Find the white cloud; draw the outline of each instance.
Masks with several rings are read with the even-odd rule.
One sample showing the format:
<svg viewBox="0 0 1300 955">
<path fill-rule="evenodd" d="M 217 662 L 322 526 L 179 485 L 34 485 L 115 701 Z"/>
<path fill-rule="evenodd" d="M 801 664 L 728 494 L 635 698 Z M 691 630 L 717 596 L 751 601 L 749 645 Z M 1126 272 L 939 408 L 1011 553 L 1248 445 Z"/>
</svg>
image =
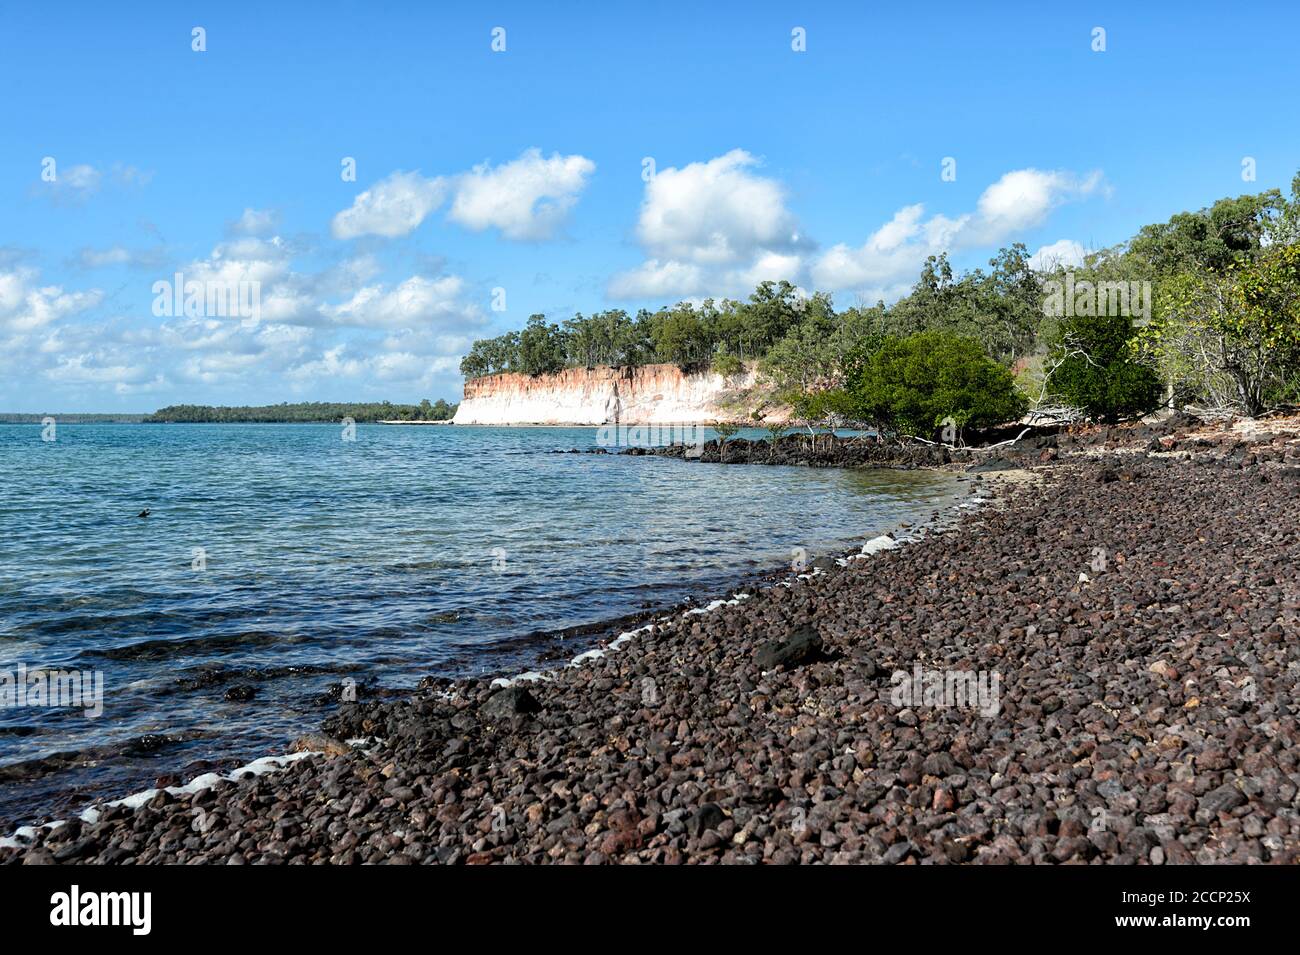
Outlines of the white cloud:
<svg viewBox="0 0 1300 955">
<path fill-rule="evenodd" d="M 457 177 L 454 198 L 449 214 L 450 219 L 474 231 L 497 227 L 506 238 L 521 240 L 540 240 L 552 238 L 584 188 L 588 178 L 595 170 L 595 163 L 580 155 L 561 156 L 557 152 L 545 159 L 538 148 L 530 148 L 517 159 L 493 168 L 487 164 L 477 166 L 470 172 Z"/>
<path fill-rule="evenodd" d="M 130 263 L 132 259 L 131 251 L 119 245 L 103 249 L 83 248 L 79 253 L 80 264 L 85 268 L 102 268 L 117 265 L 125 265 Z"/>
<path fill-rule="evenodd" d="M 688 263 L 650 259 L 634 268 L 615 276 L 609 283 L 608 292 L 612 298 L 668 298 L 676 296 L 688 296 L 706 292 L 709 284 L 709 277 L 700 266 Z"/>
<path fill-rule="evenodd" d="M 332 234 L 339 239 L 348 239 L 371 235 L 393 238 L 410 234 L 443 202 L 447 189 L 446 181 L 440 177 L 426 178 L 417 173 L 397 171 L 357 196 L 351 207 L 336 214 L 332 223 Z"/>
<path fill-rule="evenodd" d="M 1072 268 L 1082 266 L 1088 251 L 1080 242 L 1067 239 L 1061 239 L 1054 243 L 1039 248 L 1029 259 L 1030 267 L 1040 271 L 1051 271 L 1058 267 Z"/>
<path fill-rule="evenodd" d="M 73 263 L 83 269 L 96 269 L 118 267 L 161 269 L 164 263 L 164 252 L 160 249 L 131 249 L 121 245 L 114 245 L 104 248 L 83 247 L 79 251 Z"/>
<path fill-rule="evenodd" d="M 153 173 L 141 170 L 134 166 L 116 162 L 105 171 L 86 163 L 67 164 L 60 162 L 57 157 L 43 157 L 40 176 L 31 189 L 33 195 L 42 194 L 56 204 L 84 202 L 99 191 L 105 183 L 124 189 L 142 188 L 151 181 Z M 54 160 L 52 166 L 47 163 L 46 159 Z M 48 178 L 51 171 L 54 178 Z"/>
<path fill-rule="evenodd" d="M 103 297 L 101 291 L 66 292 L 59 286 L 37 286 L 38 274 L 33 268 L 21 267 L 12 271 L 0 272 L 0 329 L 20 333 L 31 332 L 98 305 Z"/>
<path fill-rule="evenodd" d="M 749 172 L 759 162 L 744 150 L 737 149 L 704 163 L 692 163 L 680 169 L 668 168 L 658 172 L 647 185 L 637 228 L 638 239 L 652 256 L 706 264 L 728 264 L 747 259 L 758 249 L 789 248 L 795 245 L 797 228 L 793 215 L 785 208 L 785 192 L 778 182 Z"/>
<path fill-rule="evenodd" d="M 637 225 L 636 236 L 649 257 L 641 265 L 615 276 L 609 284 L 609 295 L 618 298 L 662 297 L 733 293 L 750 290 L 761 279 L 796 279 L 804 267 L 803 253 L 812 244 L 799 235 L 797 220 L 786 206 L 786 193 L 780 182 L 754 173 L 759 160 L 740 148 L 715 159 L 661 170 L 647 183 Z"/>
<path fill-rule="evenodd" d="M 447 218 L 473 231 L 498 228 L 505 237 L 518 240 L 542 240 L 554 237 L 595 169 L 593 161 L 578 155 L 544 157 L 539 148 L 529 148 L 516 159 L 494 167 L 486 163 L 460 174 L 427 178 L 416 172 L 395 172 L 355 198 L 352 206 L 333 217 L 332 234 L 340 240 L 370 235 L 393 238 L 409 235 L 451 195 L 452 203 Z"/>
<path fill-rule="evenodd" d="M 410 400 L 418 396 L 453 396 L 460 358 L 486 321 L 483 307 L 469 298 L 465 280 L 455 275 L 415 275 L 390 285 L 377 280 L 385 269 L 372 254 L 353 256 L 315 272 L 296 271 L 296 259 L 312 250 L 292 245 L 280 236 L 242 235 L 217 244 L 208 256 L 182 265 L 168 265 L 138 282 L 141 307 L 127 306 L 135 313 L 93 323 L 80 314 L 104 301 L 99 290 L 73 291 L 40 283 L 40 274 L 18 255 L 6 255 L 0 271 L 0 381 L 39 394 L 39 382 L 62 400 L 88 406 L 112 396 L 153 395 L 160 405 L 172 400 L 247 401 L 255 390 L 260 401 L 319 396 L 345 379 L 349 395 Z M 172 281 L 179 270 L 185 282 L 235 283 L 247 280 L 261 282 L 261 321 L 251 328 L 225 317 L 153 316 L 149 307 L 153 279 Z M 81 250 L 87 264 L 125 265 L 134 253 L 121 247 Z"/>
<path fill-rule="evenodd" d="M 922 204 L 905 206 L 857 248 L 841 243 L 830 248 L 812 264 L 811 273 L 815 288 L 831 291 L 854 287 L 888 299 L 910 286 L 927 256 L 963 249 L 997 245 L 1043 223 L 1051 211 L 1063 203 L 1093 195 L 1104 187 L 1100 171 L 1081 178 L 1070 172 L 1027 169 L 1009 172 L 982 192 L 974 212 L 951 218 L 938 214 L 926 219 Z"/>
<path fill-rule="evenodd" d="M 1091 195 L 1103 184 L 1100 172 L 1095 172 L 1082 179 L 1069 172 L 1031 169 L 1011 171 L 985 190 L 977 204 L 977 227 L 989 236 L 985 241 L 998 241 L 1015 233 L 1041 224 L 1052 209 L 1066 201 Z"/>
<path fill-rule="evenodd" d="M 55 365 L 46 372 L 46 377 L 53 381 L 64 384 L 93 384 L 134 385 L 150 379 L 150 370 L 145 364 L 105 363 L 100 355 L 92 353 L 60 356 Z"/>
<path fill-rule="evenodd" d="M 279 223 L 280 218 L 279 213 L 273 210 L 259 210 L 247 207 L 239 218 L 229 225 L 230 234 L 249 236 L 259 236 L 268 234 L 275 231 Z"/>
<path fill-rule="evenodd" d="M 463 302 L 464 281 L 455 275 L 434 279 L 414 275 L 388 291 L 381 285 L 366 286 L 357 291 L 350 300 L 335 306 L 327 306 L 323 310 L 335 323 L 353 327 L 378 328 L 416 327 L 434 322 L 457 319 L 475 321 L 480 317 L 479 307 Z"/>
<path fill-rule="evenodd" d="M 102 179 L 102 174 L 92 166 L 87 164 L 78 164 L 66 167 L 55 165 L 55 178 L 51 184 L 57 192 L 69 192 L 80 198 L 88 196 L 98 190 Z"/>
</svg>

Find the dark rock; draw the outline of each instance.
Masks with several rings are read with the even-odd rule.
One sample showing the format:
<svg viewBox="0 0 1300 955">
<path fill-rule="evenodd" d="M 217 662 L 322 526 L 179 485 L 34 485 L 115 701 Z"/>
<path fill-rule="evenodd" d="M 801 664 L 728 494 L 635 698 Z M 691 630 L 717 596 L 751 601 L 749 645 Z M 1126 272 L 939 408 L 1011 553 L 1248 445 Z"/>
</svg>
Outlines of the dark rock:
<svg viewBox="0 0 1300 955">
<path fill-rule="evenodd" d="M 1228 812 L 1243 805 L 1248 801 L 1246 796 L 1239 788 L 1229 783 L 1221 786 L 1207 793 L 1199 799 L 1198 808 L 1204 811 L 1214 814 L 1222 812 Z"/>
<path fill-rule="evenodd" d="M 805 627 L 798 630 L 782 641 L 770 641 L 759 646 L 754 655 L 754 662 L 763 670 L 771 670 L 778 666 L 793 667 L 802 665 L 820 658 L 822 654 L 823 644 L 819 634 L 812 627 Z"/>
<path fill-rule="evenodd" d="M 707 830 L 715 829 L 722 824 L 726 816 L 720 807 L 712 803 L 707 803 L 700 806 L 695 812 L 691 814 L 687 822 L 687 830 L 692 836 L 699 838 Z"/>
<path fill-rule="evenodd" d="M 500 690 L 492 695 L 479 709 L 484 718 L 501 719 L 540 712 L 542 708 L 540 704 L 527 688 L 520 686 L 512 686 Z"/>
<path fill-rule="evenodd" d="M 966 468 L 968 473 L 986 473 L 1021 468 L 1024 464 L 1003 456 L 996 456 L 975 463 Z"/>
</svg>

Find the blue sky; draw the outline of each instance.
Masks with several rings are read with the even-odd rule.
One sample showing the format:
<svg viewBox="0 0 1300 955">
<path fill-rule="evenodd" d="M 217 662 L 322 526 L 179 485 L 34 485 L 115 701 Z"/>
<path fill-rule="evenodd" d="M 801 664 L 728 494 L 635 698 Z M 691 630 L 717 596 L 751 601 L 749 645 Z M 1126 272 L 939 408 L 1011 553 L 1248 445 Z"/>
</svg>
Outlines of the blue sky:
<svg viewBox="0 0 1300 955">
<path fill-rule="evenodd" d="M 925 254 L 946 248 L 960 267 L 982 266 L 998 246 L 1018 241 L 1065 256 L 1124 240 L 1141 225 L 1228 195 L 1287 186 L 1300 165 L 1294 4 L 1086 3 L 920 4 L 637 4 L 384 4 L 0 5 L 0 143 L 0 411 L 149 410 L 169 403 L 460 398 L 459 358 L 473 338 L 520 326 L 532 311 L 552 316 L 744 294 L 758 278 L 788 277 L 806 289 L 831 289 L 839 306 L 896 296 L 910 285 Z M 209 315 L 156 315 L 154 285 L 180 271 L 188 282 L 260 282 L 256 322 Z M 1257 181 L 1242 181 L 1242 158 L 1254 158 Z M 505 52 L 491 50 L 493 27 L 505 28 Z M 806 30 L 806 51 L 791 50 L 793 28 Z M 206 30 L 206 51 L 192 50 L 192 28 Z M 942 181 L 943 158 L 956 159 L 956 180 Z M 1094 26 L 1106 29 L 1104 53 L 1092 50 Z M 344 157 L 356 159 L 356 181 L 341 178 Z M 493 310 L 493 289 L 505 289 L 505 311 Z"/>
</svg>

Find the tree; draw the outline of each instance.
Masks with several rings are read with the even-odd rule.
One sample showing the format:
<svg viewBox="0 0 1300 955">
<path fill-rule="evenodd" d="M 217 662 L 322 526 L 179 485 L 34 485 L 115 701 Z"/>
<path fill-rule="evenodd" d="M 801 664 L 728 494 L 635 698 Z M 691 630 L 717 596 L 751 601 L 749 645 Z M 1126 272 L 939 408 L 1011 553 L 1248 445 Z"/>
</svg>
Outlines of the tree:
<svg viewBox="0 0 1300 955">
<path fill-rule="evenodd" d="M 724 342 L 719 344 L 715 350 L 711 366 L 712 370 L 724 378 L 728 378 L 741 373 L 744 369 L 744 363 Z"/>
<path fill-rule="evenodd" d="M 990 262 L 991 272 L 987 274 L 978 269 L 955 279 L 945 253 L 927 258 L 913 291 L 888 311 L 886 330 L 899 337 L 926 330 L 946 331 L 976 340 L 990 357 L 1007 364 L 1034 347 L 1040 320 L 1039 305 L 1041 294 L 1025 245 L 1017 243 L 1000 250 Z"/>
<path fill-rule="evenodd" d="M 519 338 L 519 349 L 520 371 L 526 374 L 535 376 L 555 372 L 565 367 L 566 350 L 563 332 L 555 325 L 546 323 L 544 315 L 534 314 L 529 318 L 526 326 Z"/>
<path fill-rule="evenodd" d="M 1161 387 L 1159 378 L 1149 364 L 1136 360 L 1130 344 L 1134 336 L 1133 318 L 1122 315 L 1085 315 L 1062 319 L 1049 355 L 1050 370 L 1045 389 L 1048 394 L 1071 407 L 1080 409 L 1093 419 L 1110 422 L 1151 411 L 1159 404 Z"/>
<path fill-rule="evenodd" d="M 683 302 L 671 309 L 655 313 L 648 318 L 648 331 L 656 356 L 662 361 L 675 363 L 684 371 L 690 369 L 709 355 L 712 349 L 703 324 L 691 304 Z"/>
<path fill-rule="evenodd" d="M 1216 406 L 1255 417 L 1288 395 L 1300 365 L 1300 244 L 1267 249 L 1252 261 L 1217 272 L 1185 272 L 1165 282 L 1158 297 L 1157 319 L 1142 334 L 1136 348 Z"/>
<path fill-rule="evenodd" d="M 735 435 L 740 430 L 740 426 L 736 424 L 728 422 L 715 422 L 712 426 L 714 431 L 719 435 L 719 462 L 725 461 L 725 450 L 727 441 Z"/>
<path fill-rule="evenodd" d="M 899 339 L 890 339 L 870 359 L 846 391 L 844 411 L 851 420 L 871 422 L 883 428 L 928 438 L 950 417 L 958 429 L 989 426 L 1017 419 L 1025 412 L 1025 401 L 1015 388 L 1010 371 L 988 358 L 975 340 L 943 331 L 925 331 Z"/>
<path fill-rule="evenodd" d="M 1265 237 L 1271 235 L 1278 221 L 1287 219 L 1287 205 L 1280 192 L 1275 189 L 1263 193 L 1222 199 L 1196 212 L 1180 212 L 1166 222 L 1144 226 L 1130 243 L 1130 252 L 1160 276 L 1191 272 L 1223 272 L 1243 257 L 1253 257 L 1263 246 Z"/>
</svg>

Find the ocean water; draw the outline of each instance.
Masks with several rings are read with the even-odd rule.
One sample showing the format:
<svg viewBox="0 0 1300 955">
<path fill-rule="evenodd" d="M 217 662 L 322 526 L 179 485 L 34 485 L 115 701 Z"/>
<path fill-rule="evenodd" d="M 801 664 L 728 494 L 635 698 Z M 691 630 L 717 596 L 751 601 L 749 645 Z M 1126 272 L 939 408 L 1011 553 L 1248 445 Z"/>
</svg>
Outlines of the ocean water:
<svg viewBox="0 0 1300 955">
<path fill-rule="evenodd" d="M 952 476 L 934 473 L 708 465 L 663 458 L 557 453 L 596 446 L 597 429 L 356 426 L 354 441 L 335 425 L 59 425 L 55 441 L 43 441 L 40 425 L 0 425 L 0 675 L 45 667 L 79 671 L 103 679 L 103 712 L 95 718 L 78 708 L 29 705 L 0 708 L 0 821 L 10 824 L 68 811 L 91 797 L 143 788 L 163 771 L 191 775 L 275 751 L 329 714 L 345 680 L 363 697 L 378 688 L 411 688 L 426 675 L 512 674 L 562 650 L 566 659 L 592 646 L 596 634 L 571 632 L 631 613 L 725 592 L 761 571 L 789 565 L 794 556 L 841 552 L 901 523 L 921 521 L 952 502 L 962 487 Z"/>
</svg>

